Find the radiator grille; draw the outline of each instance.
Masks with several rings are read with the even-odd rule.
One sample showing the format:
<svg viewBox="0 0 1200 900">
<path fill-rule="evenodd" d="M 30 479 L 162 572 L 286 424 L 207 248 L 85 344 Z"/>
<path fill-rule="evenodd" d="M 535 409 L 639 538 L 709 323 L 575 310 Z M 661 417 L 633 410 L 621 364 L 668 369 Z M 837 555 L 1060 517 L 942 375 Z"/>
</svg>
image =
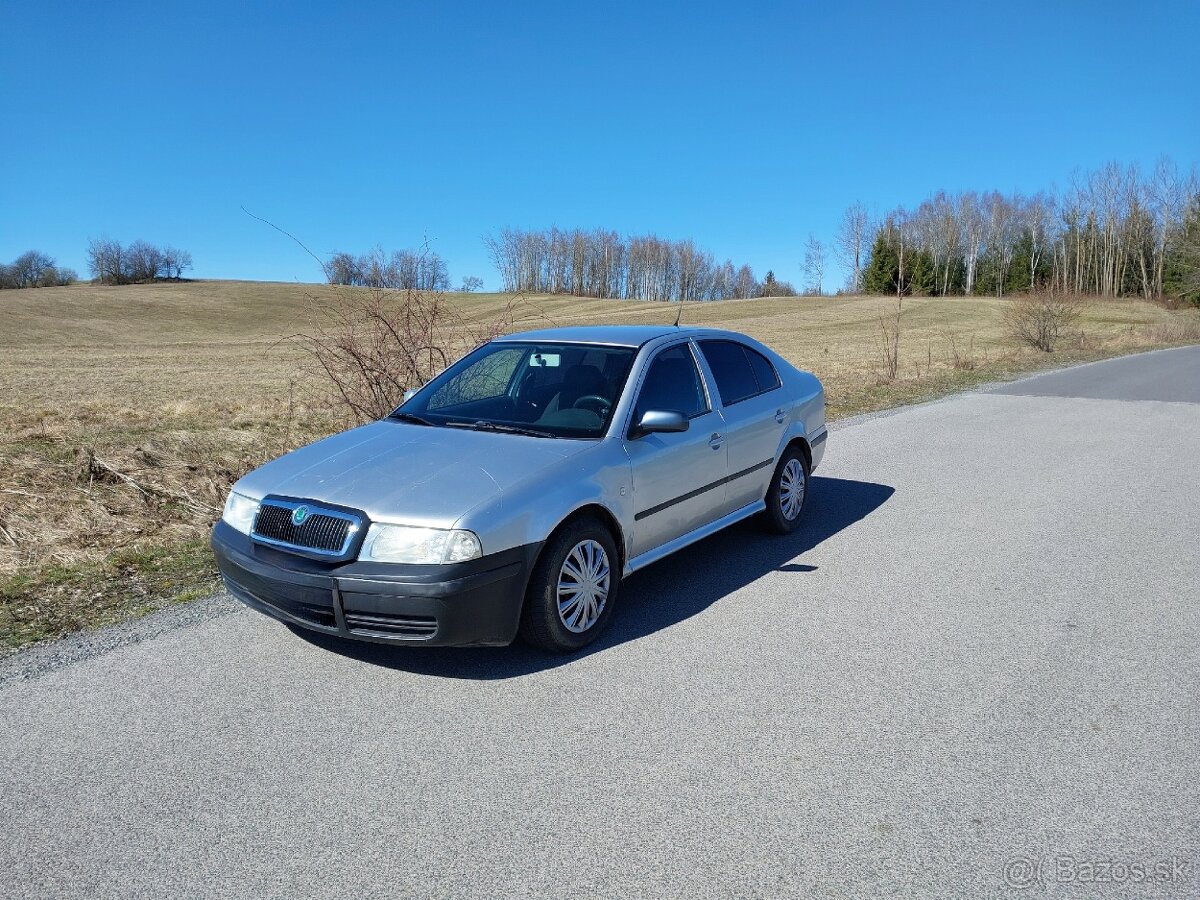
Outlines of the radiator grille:
<svg viewBox="0 0 1200 900">
<path fill-rule="evenodd" d="M 293 516 L 296 507 L 279 505 L 266 501 L 260 507 L 253 529 L 255 536 L 274 542 L 335 555 L 344 552 L 354 522 L 342 515 L 328 515 L 315 509 L 309 512 L 300 525 L 295 524 Z"/>
</svg>

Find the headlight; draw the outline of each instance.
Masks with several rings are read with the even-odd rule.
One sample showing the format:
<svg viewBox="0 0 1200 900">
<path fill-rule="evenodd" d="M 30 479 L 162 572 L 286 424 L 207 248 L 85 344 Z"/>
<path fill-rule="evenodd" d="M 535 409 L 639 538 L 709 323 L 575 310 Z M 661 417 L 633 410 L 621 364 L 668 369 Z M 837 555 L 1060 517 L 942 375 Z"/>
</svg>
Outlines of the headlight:
<svg viewBox="0 0 1200 900">
<path fill-rule="evenodd" d="M 241 533 L 248 535 L 252 529 L 260 502 L 235 492 L 231 492 L 226 501 L 222 515 L 222 519 L 229 525 Z"/>
<path fill-rule="evenodd" d="M 360 561 L 367 561 L 418 564 L 441 564 L 469 560 L 482 556 L 480 541 L 473 532 L 462 530 L 447 530 L 407 526 L 380 524 L 371 524 L 359 555 Z"/>
</svg>

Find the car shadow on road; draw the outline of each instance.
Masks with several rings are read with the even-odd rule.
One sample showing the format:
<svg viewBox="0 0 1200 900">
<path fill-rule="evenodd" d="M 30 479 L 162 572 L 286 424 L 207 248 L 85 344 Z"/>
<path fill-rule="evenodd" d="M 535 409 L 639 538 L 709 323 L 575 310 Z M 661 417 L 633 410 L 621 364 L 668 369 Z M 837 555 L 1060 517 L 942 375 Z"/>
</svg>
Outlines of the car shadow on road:
<svg viewBox="0 0 1200 900">
<path fill-rule="evenodd" d="M 769 535 L 755 519 L 732 526 L 628 577 L 623 585 L 619 605 L 608 629 L 592 644 L 577 653 L 561 656 L 544 654 L 518 642 L 507 648 L 435 648 L 403 647 L 357 642 L 295 628 L 296 633 L 316 646 L 368 664 L 437 677 L 484 680 L 513 678 L 565 665 L 586 656 L 650 635 L 694 616 L 730 594 L 775 570 L 802 575 L 817 568 L 796 558 L 874 512 L 894 494 L 893 487 L 869 482 L 813 476 L 803 525 L 789 536 Z"/>
</svg>

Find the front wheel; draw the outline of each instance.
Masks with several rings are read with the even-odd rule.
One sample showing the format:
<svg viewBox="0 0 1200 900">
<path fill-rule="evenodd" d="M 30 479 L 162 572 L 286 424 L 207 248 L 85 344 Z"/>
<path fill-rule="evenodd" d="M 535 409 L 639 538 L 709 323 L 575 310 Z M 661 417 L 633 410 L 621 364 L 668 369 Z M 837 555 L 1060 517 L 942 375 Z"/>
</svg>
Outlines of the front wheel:
<svg viewBox="0 0 1200 900">
<path fill-rule="evenodd" d="M 779 534 L 788 534 L 795 530 L 800 524 L 809 486 L 809 468 L 806 457 L 800 449 L 793 447 L 785 451 L 777 467 L 767 492 L 766 500 L 765 521 L 769 530 Z"/>
<path fill-rule="evenodd" d="M 520 635 L 528 643 L 549 652 L 568 653 L 586 646 L 602 631 L 612 614 L 619 588 L 621 575 L 615 543 L 609 529 L 594 519 L 588 518 L 569 523 L 549 540 L 532 572 L 521 621 Z"/>
</svg>

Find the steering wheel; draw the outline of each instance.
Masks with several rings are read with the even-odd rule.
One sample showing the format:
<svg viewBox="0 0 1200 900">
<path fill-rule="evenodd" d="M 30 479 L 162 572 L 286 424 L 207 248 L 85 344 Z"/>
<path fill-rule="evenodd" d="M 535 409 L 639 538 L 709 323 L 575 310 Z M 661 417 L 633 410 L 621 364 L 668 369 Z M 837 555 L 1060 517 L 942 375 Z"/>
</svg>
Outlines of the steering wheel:
<svg viewBox="0 0 1200 900">
<path fill-rule="evenodd" d="M 611 404 L 610 400 L 603 396 L 595 394 L 580 396 L 572 405 L 572 408 L 585 408 L 594 403 L 596 407 L 595 411 L 597 415 L 603 417 L 606 411 L 610 408 Z"/>
</svg>

